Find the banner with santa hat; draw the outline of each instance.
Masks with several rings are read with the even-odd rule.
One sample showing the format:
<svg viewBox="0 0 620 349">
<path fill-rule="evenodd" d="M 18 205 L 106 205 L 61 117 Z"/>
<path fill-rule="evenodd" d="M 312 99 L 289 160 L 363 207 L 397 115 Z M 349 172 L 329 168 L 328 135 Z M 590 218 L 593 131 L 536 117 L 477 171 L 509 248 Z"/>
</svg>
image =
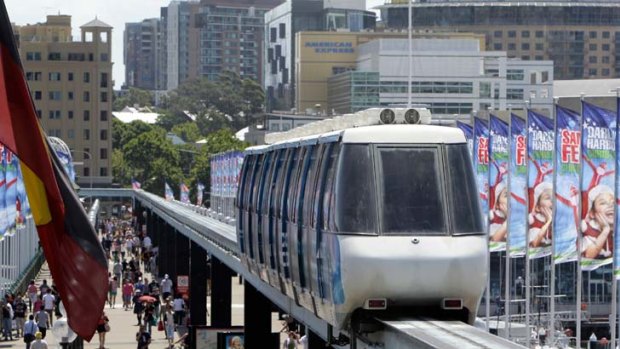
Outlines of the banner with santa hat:
<svg viewBox="0 0 620 349">
<path fill-rule="evenodd" d="M 555 178 L 555 218 L 553 222 L 554 248 L 553 258 L 556 263 L 572 262 L 577 260 L 577 238 L 580 225 L 579 210 L 580 201 L 579 188 L 580 184 L 581 140 L 580 115 L 576 112 L 556 105 L 556 159 L 555 168 L 557 172 Z"/>
<path fill-rule="evenodd" d="M 554 128 L 552 120 L 532 110 L 528 110 L 527 128 L 528 158 L 528 227 L 528 254 L 531 259 L 550 255 L 553 236 L 552 231 L 553 207 L 553 186 L 552 182 L 554 143 Z"/>
<path fill-rule="evenodd" d="M 509 189 L 510 195 L 510 212 L 508 216 L 508 228 L 510 233 L 508 237 L 510 257 L 520 257 L 525 256 L 527 228 L 526 223 L 528 214 L 527 205 L 527 146 L 525 121 L 516 115 L 511 113 L 510 134 L 510 167 L 509 171 L 510 181 Z"/>
<path fill-rule="evenodd" d="M 474 170 L 476 177 L 481 207 L 481 211 L 483 214 L 483 221 L 487 223 L 486 215 L 488 211 L 489 207 L 488 197 L 489 185 L 488 181 L 489 177 L 489 166 L 488 139 L 489 133 L 487 121 L 475 117 L 474 120 Z"/>
<path fill-rule="evenodd" d="M 467 142 L 468 148 L 470 155 L 473 160 L 473 129 L 471 125 L 458 121 L 457 122 L 457 128 L 459 128 L 464 134 Z"/>
<path fill-rule="evenodd" d="M 490 252 L 497 252 L 505 250 L 508 233 L 508 224 L 507 220 L 508 216 L 508 164 L 509 158 L 508 125 L 503 121 L 494 115 L 490 115 L 489 122 L 489 132 L 490 136 L 489 145 L 489 154 L 491 167 L 489 165 L 489 246 Z"/>
<path fill-rule="evenodd" d="M 582 270 L 593 270 L 603 265 L 611 264 L 613 256 L 613 240 L 615 216 L 615 201 L 614 184 L 616 161 L 616 112 L 601 108 L 587 102 L 583 101 L 582 106 L 583 113 L 581 141 L 583 163 L 581 169 L 582 173 L 581 190 L 582 199 L 581 224 L 581 264 Z"/>
<path fill-rule="evenodd" d="M 620 279 L 620 240 L 618 237 L 619 234 L 617 225 L 614 225 L 614 236 L 616 237 L 614 240 L 614 268 L 613 272 L 616 280 Z M 616 170 L 615 179 L 616 201 L 616 221 L 620 221 L 620 200 L 618 199 L 620 196 L 620 174 Z M 616 124 L 616 152 L 620 151 L 620 135 L 618 132 L 618 128 L 620 125 Z M 620 98 L 617 98 L 617 117 L 620 118 Z M 620 169 L 620 156 L 616 156 L 616 169 Z"/>
</svg>

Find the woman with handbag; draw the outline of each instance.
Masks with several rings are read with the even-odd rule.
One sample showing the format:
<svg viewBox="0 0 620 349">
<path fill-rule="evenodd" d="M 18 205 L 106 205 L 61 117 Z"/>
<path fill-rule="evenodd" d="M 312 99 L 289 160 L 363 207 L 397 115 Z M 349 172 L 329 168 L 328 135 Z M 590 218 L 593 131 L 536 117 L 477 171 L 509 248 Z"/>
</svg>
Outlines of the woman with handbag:
<svg viewBox="0 0 620 349">
<path fill-rule="evenodd" d="M 166 333 L 166 337 L 168 341 L 169 345 L 169 348 L 173 348 L 174 337 L 175 323 L 174 319 L 175 319 L 173 310 L 172 306 L 167 305 L 164 315 L 165 327 Z"/>
<path fill-rule="evenodd" d="M 103 311 L 102 314 L 99 320 L 97 327 L 97 332 L 99 336 L 99 349 L 104 349 L 105 347 L 105 339 L 106 333 L 110 331 L 109 320 L 109 319 Z"/>
</svg>

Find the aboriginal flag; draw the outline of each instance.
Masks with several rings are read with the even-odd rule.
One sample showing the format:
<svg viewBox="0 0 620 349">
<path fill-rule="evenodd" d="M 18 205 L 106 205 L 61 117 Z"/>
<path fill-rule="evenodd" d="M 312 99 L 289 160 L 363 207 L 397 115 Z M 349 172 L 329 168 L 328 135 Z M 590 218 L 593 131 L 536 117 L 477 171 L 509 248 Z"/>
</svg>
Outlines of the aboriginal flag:
<svg viewBox="0 0 620 349">
<path fill-rule="evenodd" d="M 107 263 L 103 250 L 80 202 L 63 170 L 60 162 L 47 143 L 47 139 L 39 125 L 21 64 L 4 1 L 0 1 L 0 142 L 17 155 L 20 161 L 25 187 L 30 203 L 32 214 L 37 227 L 40 241 L 54 281 L 67 312 L 70 327 L 79 335 L 88 341 L 92 338 L 105 303 L 108 283 L 107 274 Z"/>
</svg>

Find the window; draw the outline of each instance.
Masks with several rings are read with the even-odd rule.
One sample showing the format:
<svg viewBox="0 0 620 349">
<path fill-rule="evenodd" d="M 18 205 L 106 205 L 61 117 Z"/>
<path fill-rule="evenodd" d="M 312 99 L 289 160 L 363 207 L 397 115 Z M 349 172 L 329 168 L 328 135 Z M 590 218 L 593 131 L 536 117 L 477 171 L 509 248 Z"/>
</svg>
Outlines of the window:
<svg viewBox="0 0 620 349">
<path fill-rule="evenodd" d="M 107 102 L 108 100 L 108 93 L 106 92 L 101 92 L 100 95 L 100 102 Z"/>
<path fill-rule="evenodd" d="M 85 102 L 89 102 L 90 100 L 90 95 L 89 91 L 84 91 L 83 94 L 83 101 Z"/>
<path fill-rule="evenodd" d="M 101 53 L 100 56 L 100 60 L 103 62 L 107 62 L 109 60 L 109 56 L 108 53 Z"/>
<path fill-rule="evenodd" d="M 530 60 L 530 56 L 524 55 L 520 57 L 522 58 L 520 59 L 525 60 Z"/>
<path fill-rule="evenodd" d="M 521 48 L 523 50 L 529 50 L 530 48 L 530 44 L 528 43 L 522 43 Z"/>
<path fill-rule="evenodd" d="M 67 137 L 70 139 L 74 139 L 75 137 L 75 130 L 73 129 L 68 129 L 67 132 Z"/>
<path fill-rule="evenodd" d="M 544 60 L 544 57 L 540 55 L 536 55 L 535 58 L 535 60 L 540 60 L 538 61 Z"/>
<path fill-rule="evenodd" d="M 603 31 L 602 34 L 602 38 L 607 39 L 611 38 L 610 37 L 610 32 L 608 31 Z"/>
<path fill-rule="evenodd" d="M 68 81 L 72 81 L 74 80 L 74 76 L 72 72 L 69 72 L 68 75 Z"/>
<path fill-rule="evenodd" d="M 104 177 L 108 176 L 108 169 L 106 167 L 102 167 L 101 169 L 100 167 L 100 176 Z"/>
<path fill-rule="evenodd" d="M 277 28 L 273 27 L 275 28 L 270 28 L 270 42 L 275 43 L 277 40 Z"/>
<path fill-rule="evenodd" d="M 601 60 L 602 63 L 609 64 L 610 62 L 610 57 L 608 56 L 603 56 Z"/>
<path fill-rule="evenodd" d="M 53 61 L 57 61 L 61 60 L 61 56 L 60 52 L 50 52 L 48 55 L 48 60 Z"/>
<path fill-rule="evenodd" d="M 509 100 L 517 100 L 521 101 L 524 100 L 524 93 L 522 89 L 510 89 L 510 88 L 506 90 L 507 96 L 506 94 L 506 98 Z"/>
<path fill-rule="evenodd" d="M 522 31 L 521 33 L 521 37 L 524 38 L 529 38 L 530 36 L 530 32 L 528 31 Z"/>
<path fill-rule="evenodd" d="M 494 31 L 494 36 L 495 38 L 499 38 L 503 37 L 503 32 L 501 31 Z"/>
<path fill-rule="evenodd" d="M 372 160 L 369 146 L 360 144 L 347 144 L 342 146 L 341 154 L 341 158 L 339 162 L 339 174 L 336 185 L 335 206 L 336 217 L 335 221 L 336 225 L 336 231 L 343 232 L 357 232 L 376 233 L 376 200 Z M 359 190 L 359 188 L 366 188 L 369 190 Z"/>
<path fill-rule="evenodd" d="M 61 73 L 59 72 L 50 72 L 49 75 L 49 81 L 61 81 Z"/>
<path fill-rule="evenodd" d="M 507 80 L 514 81 L 520 81 L 524 80 L 524 70 L 518 69 L 508 69 L 507 72 Z"/>
<path fill-rule="evenodd" d="M 382 178 L 389 178 L 390 180 L 383 181 L 381 202 L 382 232 L 386 234 L 419 233 L 446 233 L 441 185 L 442 179 L 436 174 L 440 173 L 439 148 L 431 148 L 379 147 L 378 152 Z M 411 166 L 403 167 L 402 163 L 423 163 L 425 166 Z"/>
<path fill-rule="evenodd" d="M 509 43 L 508 46 L 508 50 L 514 50 L 512 51 L 516 50 L 516 44 L 514 43 Z"/>
<path fill-rule="evenodd" d="M 595 31 L 590 31 L 589 34 L 589 38 L 593 39 L 597 38 L 597 32 Z"/>
<path fill-rule="evenodd" d="M 603 44 L 602 46 L 602 50 L 605 51 L 610 51 L 610 45 L 608 44 Z"/>
<path fill-rule="evenodd" d="M 495 49 L 493 50 L 502 50 L 503 45 L 500 43 L 495 43 L 493 48 Z"/>
<path fill-rule="evenodd" d="M 62 100 L 62 92 L 60 91 L 50 91 L 49 90 L 48 95 L 49 100 L 53 100 L 58 101 Z"/>
<path fill-rule="evenodd" d="M 280 23 L 279 26 L 279 38 L 285 38 L 286 36 L 286 24 L 284 23 Z"/>
<path fill-rule="evenodd" d="M 535 34 L 536 38 L 543 38 L 544 36 L 544 32 L 542 31 L 536 31 Z"/>
<path fill-rule="evenodd" d="M 89 72 L 84 72 L 83 77 L 83 82 L 87 83 L 90 82 L 90 76 Z"/>
<path fill-rule="evenodd" d="M 475 181 L 468 158 L 468 151 L 466 145 L 448 145 L 446 148 L 448 166 L 448 181 L 447 185 L 450 190 L 449 194 L 452 199 L 448 200 L 451 207 L 454 234 L 479 233 L 483 231 L 483 225 L 481 219 L 480 207 L 476 201 L 476 186 Z"/>
<path fill-rule="evenodd" d="M 596 51 L 597 49 L 597 44 L 589 44 L 589 50 L 592 51 Z"/>
<path fill-rule="evenodd" d="M 37 100 L 41 100 L 42 98 L 42 91 L 34 91 L 34 99 Z"/>
<path fill-rule="evenodd" d="M 100 151 L 100 159 L 107 159 L 108 157 L 108 149 L 106 148 L 101 148 Z"/>
<path fill-rule="evenodd" d="M 108 112 L 105 110 L 101 110 L 100 113 L 100 121 L 107 121 L 108 119 Z"/>
<path fill-rule="evenodd" d="M 72 91 L 68 91 L 67 94 L 67 99 L 69 100 L 73 100 L 74 98 L 74 93 Z"/>
<path fill-rule="evenodd" d="M 490 98 L 491 96 L 491 83 L 489 82 L 480 82 L 480 98 Z"/>
<path fill-rule="evenodd" d="M 100 87 L 103 88 L 107 88 L 108 86 L 108 73 L 101 73 Z"/>
<path fill-rule="evenodd" d="M 610 76 L 610 69 L 608 68 L 603 68 L 601 72 L 602 76 Z"/>
<path fill-rule="evenodd" d="M 590 56 L 589 59 L 589 63 L 595 64 L 596 62 L 597 64 L 597 56 Z"/>
<path fill-rule="evenodd" d="M 29 61 L 41 61 L 41 53 L 39 52 L 27 52 L 26 55 L 26 60 Z"/>
<path fill-rule="evenodd" d="M 71 61 L 85 61 L 85 55 L 82 53 L 69 53 L 68 56 L 68 60 Z"/>
<path fill-rule="evenodd" d="M 596 76 L 598 71 L 596 70 L 598 69 L 589 69 L 589 76 Z"/>
<path fill-rule="evenodd" d="M 88 110 L 84 110 L 83 115 L 83 120 L 85 121 L 89 121 L 90 119 L 90 111 Z"/>
<path fill-rule="evenodd" d="M 40 120 L 42 116 L 42 111 L 39 109 L 37 110 L 36 111 L 37 116 Z"/>
<path fill-rule="evenodd" d="M 61 117 L 61 111 L 59 110 L 50 110 L 49 113 L 49 119 L 54 120 L 59 120 Z"/>
<path fill-rule="evenodd" d="M 100 140 L 107 140 L 108 138 L 108 134 L 107 130 L 100 130 Z"/>
<path fill-rule="evenodd" d="M 29 81 L 40 81 L 41 79 L 41 72 L 27 72 L 26 75 L 26 79 Z"/>
<path fill-rule="evenodd" d="M 83 139 L 86 140 L 90 140 L 90 130 L 88 129 L 84 129 L 83 132 Z"/>
<path fill-rule="evenodd" d="M 83 172 L 83 176 L 85 177 L 89 177 L 90 175 L 90 168 L 88 167 L 84 167 Z"/>
<path fill-rule="evenodd" d="M 73 119 L 74 115 L 72 110 L 70 111 L 68 111 L 67 114 L 68 119 Z"/>
<path fill-rule="evenodd" d="M 508 31 L 508 37 L 511 38 L 515 38 L 516 36 L 516 31 L 512 30 Z"/>
<path fill-rule="evenodd" d="M 540 43 L 536 43 L 535 46 L 535 50 L 540 51 L 544 50 L 544 44 Z"/>
</svg>

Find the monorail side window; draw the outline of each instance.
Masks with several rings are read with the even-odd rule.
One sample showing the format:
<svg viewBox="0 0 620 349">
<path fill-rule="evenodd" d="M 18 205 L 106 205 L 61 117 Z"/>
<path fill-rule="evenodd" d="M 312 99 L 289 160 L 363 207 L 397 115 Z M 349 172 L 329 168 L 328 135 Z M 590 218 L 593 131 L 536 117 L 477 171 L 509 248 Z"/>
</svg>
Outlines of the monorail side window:
<svg viewBox="0 0 620 349">
<path fill-rule="evenodd" d="M 290 182 L 290 187 L 288 191 L 289 196 L 288 197 L 288 217 L 290 222 L 296 222 L 297 220 L 296 200 L 297 194 L 297 187 L 300 180 L 301 169 L 303 164 L 302 160 L 305 152 L 305 148 L 301 147 L 296 148 L 293 156 L 293 165 Z"/>
<path fill-rule="evenodd" d="M 335 171 L 337 163 L 337 159 L 340 152 L 340 143 L 335 143 L 331 152 L 327 170 L 325 188 L 323 194 L 322 219 L 322 229 L 328 231 L 332 232 L 336 231 L 335 222 L 335 182 Z"/>
<path fill-rule="evenodd" d="M 381 202 L 382 232 L 386 234 L 421 233 L 436 233 L 447 234 L 444 216 L 443 196 L 441 189 L 441 167 L 438 155 L 439 148 L 379 147 L 378 151 L 381 170 L 382 195 Z"/>
<path fill-rule="evenodd" d="M 376 202 L 374 173 L 370 148 L 370 145 L 360 144 L 347 144 L 342 147 L 338 169 L 336 189 L 336 231 L 343 233 L 376 233 Z"/>
<path fill-rule="evenodd" d="M 453 234 L 473 234 L 471 233 L 483 234 L 483 226 L 479 204 L 477 198 L 477 193 L 475 181 L 466 144 L 446 145 L 448 176 L 449 187 L 451 192 L 450 207 L 450 211 L 452 215 Z"/>
<path fill-rule="evenodd" d="M 324 148 L 326 147 L 322 144 L 315 146 L 311 154 L 310 162 L 310 166 L 307 174 L 307 178 L 305 187 L 304 200 L 302 204 L 303 216 L 303 226 L 311 226 L 313 219 L 314 195 L 318 180 L 318 175 L 321 165 L 321 160 L 320 156 Z"/>
</svg>

